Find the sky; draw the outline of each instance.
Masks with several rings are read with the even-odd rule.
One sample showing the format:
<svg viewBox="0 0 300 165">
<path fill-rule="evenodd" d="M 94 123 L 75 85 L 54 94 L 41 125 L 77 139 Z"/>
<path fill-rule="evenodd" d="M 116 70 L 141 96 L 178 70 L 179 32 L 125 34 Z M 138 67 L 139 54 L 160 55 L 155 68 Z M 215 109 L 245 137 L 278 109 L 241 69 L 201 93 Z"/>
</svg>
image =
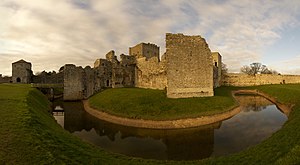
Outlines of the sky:
<svg viewBox="0 0 300 165">
<path fill-rule="evenodd" d="M 45 71 L 56 71 L 65 64 L 73 64 L 83 66 L 92 65 L 96 59 L 104 58 L 106 53 L 113 49 L 118 54 L 128 54 L 128 48 L 142 42 L 158 44 L 162 55 L 165 51 L 165 33 L 182 33 L 188 35 L 199 35 L 206 39 L 211 51 L 216 51 L 220 53 L 230 72 L 239 72 L 242 66 L 258 61 L 283 74 L 300 74 L 300 1 L 295 0 L 187 0 L 0 0 L 0 74 L 11 75 L 11 63 L 23 59 L 32 63 L 34 73 Z"/>
</svg>

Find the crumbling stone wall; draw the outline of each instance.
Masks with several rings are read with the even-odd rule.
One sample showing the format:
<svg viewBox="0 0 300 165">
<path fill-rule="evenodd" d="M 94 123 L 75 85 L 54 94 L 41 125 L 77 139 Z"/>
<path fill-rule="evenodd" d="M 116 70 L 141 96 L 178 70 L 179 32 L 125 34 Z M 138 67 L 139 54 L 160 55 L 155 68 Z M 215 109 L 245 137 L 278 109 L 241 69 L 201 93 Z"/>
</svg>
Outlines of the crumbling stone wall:
<svg viewBox="0 0 300 165">
<path fill-rule="evenodd" d="M 75 65 L 71 64 L 66 64 L 64 67 L 64 92 L 63 99 L 66 100 L 80 100 L 88 98 L 96 92 L 95 87 L 95 70 L 88 66 L 83 69 L 82 67 L 76 67 Z"/>
<path fill-rule="evenodd" d="M 95 93 L 95 73 L 94 68 L 93 70 L 90 66 L 86 66 L 83 70 L 82 80 L 83 82 L 83 95 L 84 99 L 86 99 L 91 96 Z"/>
<path fill-rule="evenodd" d="M 136 64 L 136 60 L 134 56 L 132 56 L 121 54 L 120 57 L 121 59 L 120 64 L 122 67 L 122 81 L 121 83 L 123 87 L 134 87 L 135 85 L 135 74 Z"/>
<path fill-rule="evenodd" d="M 12 82 L 12 77 L 6 76 L 3 77 L 1 73 L 0 75 L 0 83 L 8 83 Z"/>
<path fill-rule="evenodd" d="M 258 74 L 253 76 L 251 75 L 236 73 L 227 73 L 222 80 L 222 85 L 227 86 L 254 86 L 258 85 L 275 84 L 287 84 L 300 83 L 300 75 L 282 75 L 262 74 Z"/>
<path fill-rule="evenodd" d="M 159 58 L 159 47 L 154 44 L 149 44 L 142 43 L 128 49 L 130 55 L 120 54 L 120 62 L 114 52 L 115 51 L 111 51 L 106 54 L 106 59 L 97 59 L 94 64 L 94 68 L 87 67 L 83 69 L 74 65 L 66 65 L 64 73 L 65 93 L 65 99 L 70 100 L 77 100 L 88 97 L 104 88 L 110 87 L 114 88 L 125 87 L 134 87 L 158 89 L 167 89 L 167 96 L 172 98 L 193 97 L 213 96 L 213 86 L 219 86 L 221 67 L 221 57 L 219 53 L 213 56 L 205 40 L 199 36 L 185 36 L 182 34 L 167 34 L 166 41 L 167 52 L 162 57 L 161 62 Z"/>
<path fill-rule="evenodd" d="M 147 61 L 145 57 L 143 58 L 141 58 L 137 59 L 136 78 L 136 87 L 142 88 L 161 89 L 165 89 L 167 85 L 166 67 L 166 63 L 165 59 L 162 59 L 162 61 L 160 63 L 156 57 L 151 58 Z"/>
<path fill-rule="evenodd" d="M 32 76 L 32 82 L 34 83 L 51 84 L 63 84 L 64 79 L 64 75 L 63 71 L 57 73 L 53 71 L 54 72 L 46 72 L 44 71 L 39 74 L 35 75 Z"/>
<path fill-rule="evenodd" d="M 63 99 L 66 100 L 80 100 L 84 98 L 84 88 L 83 77 L 84 71 L 82 67 L 76 67 L 75 65 L 71 64 L 66 64 L 64 67 L 64 92 Z"/>
<path fill-rule="evenodd" d="M 136 57 L 122 54 L 121 56 L 121 61 L 119 61 L 115 55 L 114 51 L 111 51 L 106 54 L 106 59 L 97 59 L 94 63 L 94 69 L 88 66 L 83 69 L 82 67 L 77 67 L 71 64 L 64 65 L 64 100 L 79 100 L 87 98 L 104 88 L 108 88 L 110 87 L 114 88 L 123 87 L 135 87 L 135 58 Z"/>
<path fill-rule="evenodd" d="M 133 56 L 137 58 L 141 58 L 145 57 L 146 59 L 147 60 L 153 57 L 157 57 L 155 58 L 159 59 L 159 47 L 157 45 L 149 43 L 145 44 L 147 43 L 141 43 L 133 47 L 130 47 L 129 50 L 129 55 Z"/>
<path fill-rule="evenodd" d="M 102 88 L 108 87 L 112 87 L 112 63 L 106 59 L 97 59 L 94 66 L 96 76 L 95 81 L 95 90 L 98 91 Z"/>
<path fill-rule="evenodd" d="M 199 36 L 186 36 L 182 34 L 173 34 L 167 33 L 166 38 L 166 48 L 167 70 L 167 96 L 171 98 L 197 97 L 212 96 L 214 95 L 213 90 L 213 68 L 211 52 L 205 40 Z"/>
<path fill-rule="evenodd" d="M 215 87 L 220 87 L 222 83 L 221 80 L 222 82 L 221 78 L 222 80 L 222 56 L 218 53 L 220 52 L 212 52 L 212 56 L 214 68 L 214 87 L 217 88 Z"/>
<path fill-rule="evenodd" d="M 98 90 L 104 87 L 111 87 L 115 88 L 122 87 L 133 87 L 135 83 L 135 57 L 133 56 L 126 55 L 122 54 L 120 55 L 121 61 L 118 61 L 117 56 L 115 56 L 115 51 L 111 51 L 106 54 L 106 59 L 99 59 L 94 63 L 94 67 L 97 73 L 96 72 L 97 77 L 95 81 L 99 85 L 96 85 Z"/>
</svg>

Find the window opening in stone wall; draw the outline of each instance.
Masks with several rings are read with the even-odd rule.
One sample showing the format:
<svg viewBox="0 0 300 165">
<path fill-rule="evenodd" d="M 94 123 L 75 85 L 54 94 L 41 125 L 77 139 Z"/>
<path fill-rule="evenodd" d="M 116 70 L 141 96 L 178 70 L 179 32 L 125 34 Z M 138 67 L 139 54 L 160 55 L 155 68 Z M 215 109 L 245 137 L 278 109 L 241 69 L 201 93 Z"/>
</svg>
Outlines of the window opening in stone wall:
<svg viewBox="0 0 300 165">
<path fill-rule="evenodd" d="M 106 85 L 108 88 L 110 83 L 108 79 L 106 82 Z"/>
<path fill-rule="evenodd" d="M 18 82 L 21 82 L 21 79 L 19 77 L 15 80 Z"/>
<path fill-rule="evenodd" d="M 215 64 L 216 68 L 218 66 L 216 61 Z"/>
</svg>

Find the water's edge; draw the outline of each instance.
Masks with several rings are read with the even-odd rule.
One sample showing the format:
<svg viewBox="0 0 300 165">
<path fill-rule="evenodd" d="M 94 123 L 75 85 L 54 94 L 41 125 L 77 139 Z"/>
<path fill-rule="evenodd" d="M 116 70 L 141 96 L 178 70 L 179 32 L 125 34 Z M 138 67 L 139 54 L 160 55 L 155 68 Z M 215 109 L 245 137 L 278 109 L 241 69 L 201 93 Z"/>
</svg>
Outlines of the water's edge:
<svg viewBox="0 0 300 165">
<path fill-rule="evenodd" d="M 189 128 L 201 126 L 210 124 L 225 120 L 234 116 L 240 112 L 241 110 L 239 105 L 228 111 L 221 113 L 213 115 L 197 117 L 198 118 L 192 118 L 173 120 L 159 121 L 139 119 L 133 119 L 112 115 L 108 113 L 92 108 L 89 104 L 88 100 L 83 100 L 84 110 L 90 114 L 101 120 L 107 121 L 108 122 L 125 126 L 141 128 L 158 129 L 176 129 Z M 238 90 L 232 92 L 232 95 L 236 101 L 235 94 L 253 94 L 261 96 L 267 99 L 276 105 L 282 112 L 288 116 L 291 110 L 291 107 L 285 105 L 280 103 L 270 96 L 264 93 L 257 90 Z"/>
</svg>

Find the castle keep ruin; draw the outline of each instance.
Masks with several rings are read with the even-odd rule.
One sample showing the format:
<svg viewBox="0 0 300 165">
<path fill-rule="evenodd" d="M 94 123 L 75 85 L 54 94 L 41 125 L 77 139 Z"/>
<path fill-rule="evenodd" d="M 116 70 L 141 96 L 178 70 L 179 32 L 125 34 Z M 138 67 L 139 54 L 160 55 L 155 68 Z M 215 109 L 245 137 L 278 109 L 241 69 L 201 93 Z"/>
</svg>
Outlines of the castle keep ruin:
<svg viewBox="0 0 300 165">
<path fill-rule="evenodd" d="M 199 36 L 185 36 L 182 34 L 166 34 L 166 49 L 167 71 L 167 96 L 171 98 L 197 97 L 208 96 L 213 96 L 213 66 L 212 55 L 210 50 L 205 40 Z"/>
<path fill-rule="evenodd" d="M 111 51 L 106 54 L 106 59 L 97 59 L 94 64 L 94 68 L 88 67 L 83 68 L 70 64 L 64 65 L 64 100 L 76 100 L 85 99 L 104 88 L 135 87 L 157 89 L 166 89 L 168 98 L 200 97 L 213 96 L 213 87 L 220 86 L 221 76 L 220 68 L 221 64 L 221 57 L 219 53 L 213 56 L 204 38 L 200 36 L 186 36 L 182 34 L 174 34 L 168 33 L 166 36 L 166 52 L 160 60 L 159 49 L 158 45 L 147 43 L 141 43 L 133 47 L 129 47 L 129 55 L 120 54 L 120 62 L 114 52 L 115 51 Z"/>
</svg>

